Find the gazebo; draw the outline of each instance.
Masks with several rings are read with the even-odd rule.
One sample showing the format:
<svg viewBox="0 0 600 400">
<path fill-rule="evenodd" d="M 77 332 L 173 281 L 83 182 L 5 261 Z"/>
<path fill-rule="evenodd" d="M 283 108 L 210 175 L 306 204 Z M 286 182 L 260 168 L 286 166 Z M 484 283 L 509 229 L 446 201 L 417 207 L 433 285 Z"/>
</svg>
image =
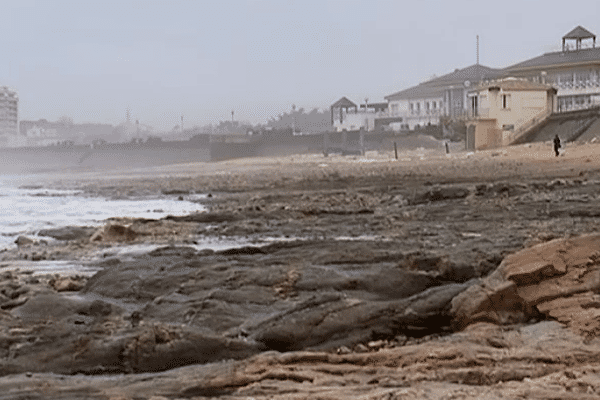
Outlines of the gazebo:
<svg viewBox="0 0 600 400">
<path fill-rule="evenodd" d="M 593 39 L 593 47 L 595 47 L 596 35 L 581 26 L 578 26 L 565 35 L 562 39 L 562 46 L 563 52 L 568 50 L 566 47 L 566 40 L 576 40 L 576 50 L 581 50 L 581 44 L 582 40 L 589 39 Z"/>
<path fill-rule="evenodd" d="M 331 105 L 330 109 L 331 115 L 331 123 L 333 126 L 334 120 L 334 110 L 339 111 L 339 115 L 340 123 L 344 122 L 343 121 L 343 109 L 347 113 L 349 109 L 354 108 L 354 112 L 356 113 L 358 108 L 357 105 L 345 97 L 343 97 Z"/>
</svg>

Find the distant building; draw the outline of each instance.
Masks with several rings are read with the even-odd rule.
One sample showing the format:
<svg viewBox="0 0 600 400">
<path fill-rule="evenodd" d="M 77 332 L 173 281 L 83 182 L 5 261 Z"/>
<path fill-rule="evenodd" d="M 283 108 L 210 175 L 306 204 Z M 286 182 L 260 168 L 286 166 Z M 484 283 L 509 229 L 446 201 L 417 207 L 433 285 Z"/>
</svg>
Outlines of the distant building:
<svg viewBox="0 0 600 400">
<path fill-rule="evenodd" d="M 138 141 L 154 135 L 154 130 L 151 126 L 141 123 L 137 119 L 134 123 L 129 120 L 126 120 L 113 128 L 111 125 L 110 129 L 114 132 L 106 136 L 110 136 L 110 141 L 121 142 L 125 142 Z M 178 126 L 176 132 L 180 132 Z M 96 135 L 97 139 L 101 135 Z"/>
<path fill-rule="evenodd" d="M 115 138 L 114 127 L 109 124 L 91 123 L 77 124 L 61 122 L 52 122 L 45 119 L 40 119 L 36 121 L 20 120 L 20 131 L 21 145 L 32 146 L 43 146 L 54 145 L 66 141 L 71 141 L 77 144 L 90 144 L 97 140 L 104 140 L 113 141 Z"/>
<path fill-rule="evenodd" d="M 497 81 L 491 81 L 473 88 L 467 93 L 469 108 L 467 127 L 467 148 L 477 150 L 505 146 L 509 145 L 550 116 L 555 109 L 557 90 L 550 85 L 514 78 L 505 78 Z"/>
<path fill-rule="evenodd" d="M 37 124 L 34 123 L 32 126 L 26 126 L 30 124 L 28 124 L 21 123 L 25 131 L 24 137 L 26 138 L 26 144 L 29 146 L 46 146 L 50 145 L 55 144 L 60 141 L 58 134 L 57 129 L 53 127 L 49 127 L 48 124 L 41 123 Z M 28 121 L 22 121 L 25 122 L 30 122 Z"/>
<path fill-rule="evenodd" d="M 402 124 L 393 124 L 394 129 L 413 129 L 418 126 L 431 125 L 439 125 L 441 117 L 446 116 L 452 118 L 463 118 L 468 112 L 467 94 L 472 85 L 476 85 L 483 81 L 497 78 L 502 75 L 502 70 L 492 68 L 478 64 L 461 69 L 457 69 L 453 72 L 430 80 L 413 87 L 394 93 L 385 97 L 389 104 L 388 111 L 388 117 L 402 117 Z"/>
<path fill-rule="evenodd" d="M 365 100 L 365 104 L 357 105 L 345 97 L 343 97 L 330 106 L 331 120 L 332 126 L 334 131 L 354 131 L 362 129 L 366 131 L 373 131 L 384 125 L 394 122 L 398 123 L 402 121 L 401 117 L 390 118 L 388 111 L 388 103 L 384 102 L 374 103 L 369 103 Z"/>
<path fill-rule="evenodd" d="M 0 146 L 5 147 L 14 147 L 20 145 L 19 141 L 18 120 L 18 97 L 17 92 L 3 85 L 0 89 Z"/>
<path fill-rule="evenodd" d="M 578 26 L 562 37 L 562 51 L 550 52 L 510 66 L 505 69 L 505 75 L 525 78 L 535 82 L 551 84 L 557 89 L 557 111 L 565 111 L 583 109 L 600 105 L 600 48 L 596 48 L 596 35 L 581 26 Z"/>
</svg>

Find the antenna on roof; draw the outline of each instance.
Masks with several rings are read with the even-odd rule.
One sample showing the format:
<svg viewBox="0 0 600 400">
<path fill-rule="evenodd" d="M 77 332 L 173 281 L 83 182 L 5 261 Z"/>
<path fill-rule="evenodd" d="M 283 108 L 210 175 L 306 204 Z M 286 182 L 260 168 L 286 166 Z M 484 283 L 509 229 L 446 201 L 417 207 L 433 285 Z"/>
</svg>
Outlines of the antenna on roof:
<svg viewBox="0 0 600 400">
<path fill-rule="evenodd" d="M 477 35 L 476 38 L 476 64 L 479 65 L 479 35 Z"/>
</svg>

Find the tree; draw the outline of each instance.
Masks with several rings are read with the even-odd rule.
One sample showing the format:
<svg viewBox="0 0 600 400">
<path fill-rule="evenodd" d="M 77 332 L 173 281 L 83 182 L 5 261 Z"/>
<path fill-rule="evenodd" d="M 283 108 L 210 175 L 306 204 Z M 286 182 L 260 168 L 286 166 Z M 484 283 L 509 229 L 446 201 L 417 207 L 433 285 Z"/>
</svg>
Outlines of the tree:
<svg viewBox="0 0 600 400">
<path fill-rule="evenodd" d="M 68 127 L 72 126 L 74 123 L 73 119 L 71 117 L 64 115 L 59 118 L 58 121 L 61 125 Z"/>
<path fill-rule="evenodd" d="M 267 126 L 273 129 L 286 129 L 294 127 L 296 132 L 315 133 L 326 131 L 331 129 L 330 115 L 328 111 L 321 111 L 316 108 L 307 113 L 304 108 L 298 108 L 294 105 L 290 113 L 283 113 L 276 117 L 272 118 L 267 122 Z"/>
</svg>

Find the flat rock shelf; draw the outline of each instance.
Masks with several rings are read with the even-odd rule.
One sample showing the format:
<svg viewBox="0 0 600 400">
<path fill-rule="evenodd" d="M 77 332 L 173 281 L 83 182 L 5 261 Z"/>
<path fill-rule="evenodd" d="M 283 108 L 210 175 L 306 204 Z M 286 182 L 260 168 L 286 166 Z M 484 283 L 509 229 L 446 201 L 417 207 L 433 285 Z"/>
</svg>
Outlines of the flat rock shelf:
<svg viewBox="0 0 600 400">
<path fill-rule="evenodd" d="M 352 156 L 301 155 L 285 158 L 253 158 L 215 163 L 182 164 L 149 169 L 28 176 L 31 184 L 54 190 L 77 190 L 81 195 L 114 198 L 142 196 L 192 197 L 206 211 L 155 218 L 110 218 L 98 226 L 63 227 L 23 238 L 0 252 L 0 399 L 28 398 L 89 399 L 370 399 L 594 399 L 600 395 L 599 363 L 600 213 L 600 145 L 570 146 L 562 157 L 555 158 L 547 142 L 487 152 L 447 154 L 406 152 L 397 160 L 389 152 Z"/>
</svg>

